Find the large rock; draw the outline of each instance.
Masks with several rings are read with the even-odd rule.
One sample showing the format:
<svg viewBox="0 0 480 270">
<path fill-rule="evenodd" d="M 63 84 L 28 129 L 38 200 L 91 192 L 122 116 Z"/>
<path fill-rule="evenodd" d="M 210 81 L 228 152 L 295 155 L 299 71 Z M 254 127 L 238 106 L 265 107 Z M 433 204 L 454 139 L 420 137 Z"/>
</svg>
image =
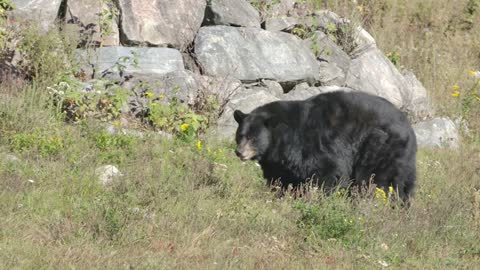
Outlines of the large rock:
<svg viewBox="0 0 480 270">
<path fill-rule="evenodd" d="M 293 15 L 295 8 L 296 1 L 294 0 L 269 0 L 271 5 L 269 10 L 268 11 L 268 16 L 271 17 L 279 17 L 289 15 Z M 255 1 L 258 3 L 258 1 L 256 0 Z"/>
<path fill-rule="evenodd" d="M 320 10 L 314 12 L 313 16 L 314 16 L 317 28 L 325 32 L 326 33 L 335 30 L 334 33 L 338 31 L 345 31 L 341 29 L 347 29 L 347 33 L 343 33 L 350 36 L 352 40 L 348 41 L 354 43 L 347 46 L 351 46 L 352 54 L 357 53 L 357 54 L 366 50 L 376 47 L 376 43 L 373 37 L 364 29 L 360 26 L 356 26 L 352 24 L 350 20 L 341 17 L 335 13 L 331 11 L 327 10 Z"/>
<path fill-rule="evenodd" d="M 226 106 L 223 113 L 219 119 L 214 134 L 219 137 L 232 139 L 238 126 L 238 125 L 234 119 L 233 112 L 238 109 L 243 111 L 245 113 L 249 113 L 256 108 L 262 105 L 272 102 L 280 100 L 280 99 L 269 93 L 265 91 L 256 89 L 243 89 L 242 91 L 238 91 L 237 94 L 232 97 L 230 101 Z"/>
<path fill-rule="evenodd" d="M 95 0 L 76 0 L 76 1 L 67 1 L 67 11 L 66 15 L 67 23 L 74 24 L 78 26 L 80 32 L 88 35 L 86 42 L 93 42 L 98 45 L 107 46 L 114 46 L 119 45 L 119 31 L 117 17 L 115 14 L 114 7 L 107 5 L 106 2 Z M 102 20 L 105 20 L 106 25 L 105 25 L 104 29 L 101 29 Z M 108 16 L 113 16 L 110 20 Z"/>
<path fill-rule="evenodd" d="M 408 88 L 402 75 L 383 53 L 377 48 L 372 48 L 352 59 L 346 80 L 346 85 L 351 88 L 383 97 L 391 102 L 400 109 L 404 104 L 403 96 L 407 93 Z"/>
<path fill-rule="evenodd" d="M 324 62 L 320 62 L 320 66 L 319 81 L 320 81 L 322 85 L 333 85 L 340 86 L 344 84 L 345 80 L 345 72 L 334 63 Z"/>
<path fill-rule="evenodd" d="M 351 60 L 347 53 L 346 53 L 334 42 L 324 33 L 316 30 L 314 37 L 310 39 L 306 40 L 305 41 L 308 46 L 316 52 L 317 58 L 321 61 L 325 61 L 329 63 L 334 64 L 345 72 L 348 71 L 350 64 Z"/>
<path fill-rule="evenodd" d="M 298 18 L 294 17 L 286 17 L 285 16 L 281 17 L 267 18 L 265 22 L 265 29 L 269 31 L 285 31 L 287 32 L 291 30 L 297 25 L 299 24 L 299 22 Z"/>
<path fill-rule="evenodd" d="M 258 12 L 250 3 L 245 0 L 211 0 L 207 2 L 207 7 L 204 20 L 204 25 L 226 25 L 233 26 L 256 27 L 260 27 L 260 17 Z"/>
<path fill-rule="evenodd" d="M 403 109 L 411 113 L 418 118 L 431 116 L 433 114 L 433 110 L 425 88 L 412 72 L 405 70 L 402 72 L 408 89 L 404 95 L 404 107 Z"/>
<path fill-rule="evenodd" d="M 39 22 L 42 29 L 47 30 L 52 26 L 57 18 L 62 0 L 12 0 L 11 2 L 14 4 L 15 8 L 12 12 L 15 18 L 23 20 L 35 20 Z"/>
<path fill-rule="evenodd" d="M 167 48 L 145 48 L 123 47 L 104 47 L 98 49 L 95 53 L 89 53 L 84 50 L 77 50 L 77 56 L 82 64 L 88 63 L 95 66 L 95 71 L 97 75 L 106 70 L 110 70 L 115 74 L 119 72 L 119 67 L 125 68 L 123 71 L 131 75 L 145 76 L 156 75 L 163 75 L 171 72 L 184 70 L 184 66 L 182 56 L 178 50 Z M 138 65 L 135 65 L 134 61 L 135 59 Z M 88 70 L 87 73 L 92 72 Z"/>
<path fill-rule="evenodd" d="M 294 36 L 283 32 L 271 32 L 255 28 L 240 28 L 224 26 L 201 27 L 195 41 L 195 51 L 199 64 L 207 75 L 222 77 L 227 76 L 232 76 L 243 81 L 255 81 L 261 79 L 271 79 L 281 82 L 298 81 L 318 78 L 319 66 L 312 52 L 305 46 L 301 40 Z"/>
<path fill-rule="evenodd" d="M 330 26 L 334 26 L 337 27 L 344 24 L 349 24 L 350 22 L 349 20 L 341 17 L 335 13 L 329 10 L 318 10 L 313 13 L 313 16 L 317 25 L 320 29 L 328 29 L 332 27 Z"/>
<path fill-rule="evenodd" d="M 459 144 L 459 136 L 457 128 L 453 121 L 447 118 L 435 118 L 430 120 L 417 123 L 413 126 L 417 139 L 417 144 L 422 147 L 440 147 L 445 146 L 454 148 L 458 148 Z"/>
<path fill-rule="evenodd" d="M 345 92 L 353 91 L 352 89 L 343 87 L 335 86 L 322 86 L 320 87 L 302 87 L 296 88 L 286 94 L 284 98 L 286 100 L 304 100 L 317 95 L 320 94 L 329 92 L 340 91 L 347 91 Z"/>
<path fill-rule="evenodd" d="M 174 47 L 183 50 L 193 41 L 196 33 L 200 27 L 205 13 L 206 1 L 194 0 L 118 0 L 121 16 L 121 25 L 123 37 L 122 42 L 127 44 L 136 45 L 140 44 L 145 45 L 165 46 Z"/>
</svg>

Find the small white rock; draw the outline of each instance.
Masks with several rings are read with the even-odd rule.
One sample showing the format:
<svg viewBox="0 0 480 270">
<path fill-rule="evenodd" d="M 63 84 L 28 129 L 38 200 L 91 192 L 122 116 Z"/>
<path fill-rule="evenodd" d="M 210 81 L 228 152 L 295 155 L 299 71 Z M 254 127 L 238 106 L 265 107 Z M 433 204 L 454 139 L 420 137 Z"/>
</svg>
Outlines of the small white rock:
<svg viewBox="0 0 480 270">
<path fill-rule="evenodd" d="M 390 265 L 388 263 L 383 260 L 378 260 L 378 263 L 383 267 L 387 267 Z"/>
<path fill-rule="evenodd" d="M 111 165 L 106 165 L 99 167 L 95 170 L 95 174 L 98 178 L 101 184 L 105 186 L 111 183 L 114 179 L 123 175 L 115 166 Z"/>
<path fill-rule="evenodd" d="M 16 156 L 11 154 L 6 154 L 4 156 L 3 154 L 3 158 L 7 161 L 12 162 L 18 162 L 22 161 Z"/>
</svg>

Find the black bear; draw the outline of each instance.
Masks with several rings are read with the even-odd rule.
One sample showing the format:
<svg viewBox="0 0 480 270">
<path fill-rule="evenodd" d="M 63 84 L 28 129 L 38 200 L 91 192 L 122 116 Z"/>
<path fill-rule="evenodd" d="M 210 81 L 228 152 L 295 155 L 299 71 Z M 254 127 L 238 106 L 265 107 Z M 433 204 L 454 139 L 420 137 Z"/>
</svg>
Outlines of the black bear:
<svg viewBox="0 0 480 270">
<path fill-rule="evenodd" d="M 307 181 L 323 186 L 324 190 L 331 190 L 338 185 L 356 186 L 371 181 L 388 193 L 391 185 L 403 201 L 407 201 L 413 190 L 416 177 L 416 153 L 417 147 L 415 133 L 406 116 L 386 99 L 360 92 L 335 91 L 318 95 L 302 101 L 277 101 L 258 107 L 249 114 L 236 110 L 233 116 L 239 125 L 236 132 L 237 154 L 242 160 L 258 160 L 268 184 L 278 181 L 284 188 L 291 184 L 296 187 Z"/>
</svg>

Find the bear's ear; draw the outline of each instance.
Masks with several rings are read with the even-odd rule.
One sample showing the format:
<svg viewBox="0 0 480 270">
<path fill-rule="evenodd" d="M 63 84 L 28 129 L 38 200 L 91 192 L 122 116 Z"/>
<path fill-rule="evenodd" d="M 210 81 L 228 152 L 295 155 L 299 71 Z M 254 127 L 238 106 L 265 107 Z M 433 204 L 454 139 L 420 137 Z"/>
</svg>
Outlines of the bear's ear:
<svg viewBox="0 0 480 270">
<path fill-rule="evenodd" d="M 244 119 L 244 118 L 248 115 L 244 113 L 239 110 L 235 110 L 234 113 L 234 118 L 237 123 L 240 124 Z"/>
</svg>

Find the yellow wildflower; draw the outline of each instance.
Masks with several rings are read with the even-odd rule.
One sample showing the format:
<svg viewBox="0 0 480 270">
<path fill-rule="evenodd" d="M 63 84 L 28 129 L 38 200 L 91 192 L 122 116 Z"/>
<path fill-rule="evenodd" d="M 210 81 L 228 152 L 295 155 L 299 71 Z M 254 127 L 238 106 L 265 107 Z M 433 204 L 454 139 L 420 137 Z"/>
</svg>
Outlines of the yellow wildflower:
<svg viewBox="0 0 480 270">
<path fill-rule="evenodd" d="M 375 198 L 380 199 L 383 201 L 386 201 L 387 200 L 387 196 L 384 190 L 378 187 L 376 187 L 375 190 Z"/>
<path fill-rule="evenodd" d="M 195 144 L 195 145 L 197 149 L 201 149 L 202 145 L 202 143 L 199 139 Z"/>
<path fill-rule="evenodd" d="M 158 98 L 161 99 L 165 96 L 163 94 L 159 94 Z"/>
<path fill-rule="evenodd" d="M 458 90 L 460 87 L 456 84 L 455 84 L 452 86 L 453 90 Z"/>
<path fill-rule="evenodd" d="M 458 90 L 454 90 L 451 94 L 451 96 L 456 97 L 457 97 L 461 94 L 460 93 Z"/>
<path fill-rule="evenodd" d="M 211 153 L 211 149 L 209 148 L 207 148 L 207 152 L 210 153 Z"/>
<path fill-rule="evenodd" d="M 149 91 L 146 91 L 145 94 L 145 96 L 149 98 L 153 97 L 153 93 Z"/>
<path fill-rule="evenodd" d="M 180 129 L 182 132 L 187 130 L 189 126 L 190 125 L 186 123 L 182 123 L 184 124 L 181 124 Z"/>
<path fill-rule="evenodd" d="M 472 69 L 473 70 L 469 70 L 469 74 L 472 76 L 475 76 L 476 74 L 476 72 Z"/>
<path fill-rule="evenodd" d="M 394 190 L 393 186 L 389 186 L 388 189 L 389 193 L 395 192 L 394 191 Z"/>
<path fill-rule="evenodd" d="M 151 105 L 153 107 L 157 106 L 157 103 L 156 102 L 152 102 Z"/>
</svg>

